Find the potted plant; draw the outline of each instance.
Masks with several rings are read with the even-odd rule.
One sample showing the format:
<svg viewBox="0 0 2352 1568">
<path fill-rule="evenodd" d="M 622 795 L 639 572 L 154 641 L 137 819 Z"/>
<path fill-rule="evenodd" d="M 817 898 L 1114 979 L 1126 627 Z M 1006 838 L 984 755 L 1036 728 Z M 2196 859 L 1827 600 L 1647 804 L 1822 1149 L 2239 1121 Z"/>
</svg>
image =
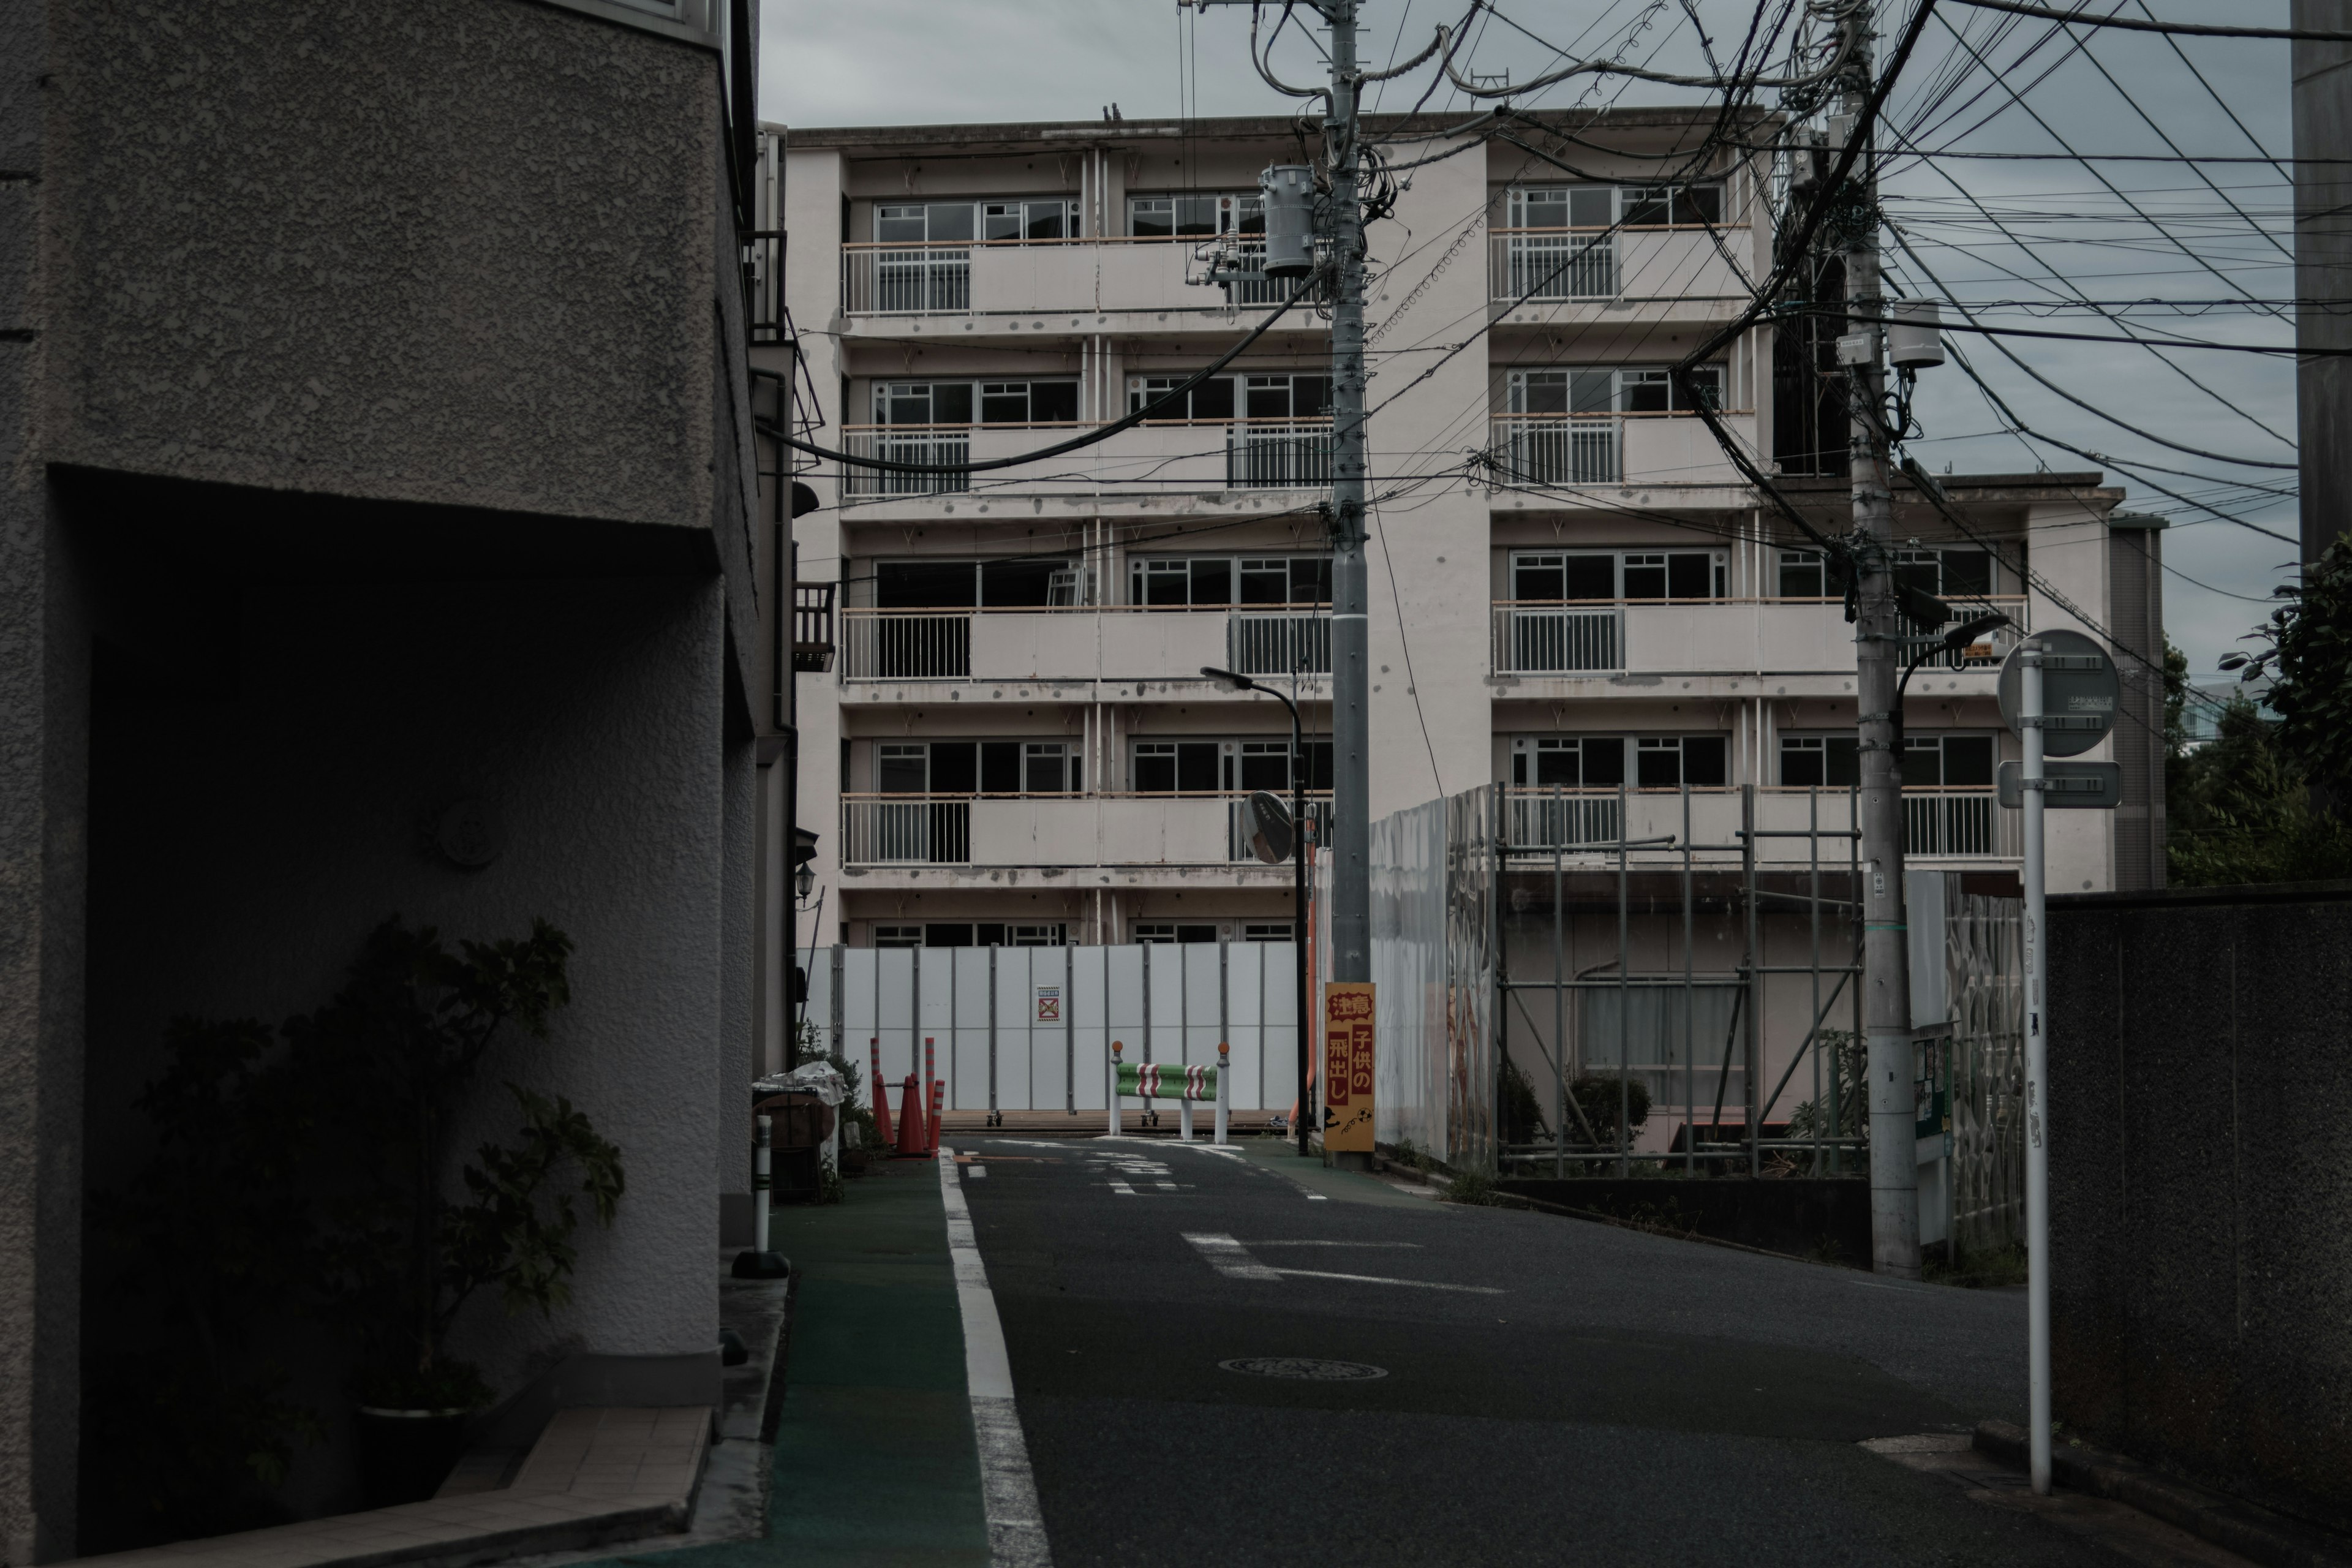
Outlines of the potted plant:
<svg viewBox="0 0 2352 1568">
<path fill-rule="evenodd" d="M 340 1178 L 326 1184 L 320 1229 L 326 1310 L 355 1335 L 358 1356 L 353 1380 L 362 1489 L 369 1507 L 429 1498 L 460 1456 L 467 1420 L 494 1397 L 477 1367 L 446 1354 L 446 1339 L 459 1311 L 478 1292 L 495 1287 L 510 1313 L 536 1307 L 543 1315 L 568 1300 L 580 1195 L 600 1223 L 609 1225 L 625 1185 L 620 1154 L 567 1100 L 551 1100 L 508 1082 L 523 1121 L 512 1144 L 483 1143 L 460 1173 L 463 1197 L 447 1193 L 450 1122 L 492 1043 L 509 1026 L 544 1039 L 551 1015 L 568 1001 L 569 937 L 540 920 L 528 939 L 445 947 L 434 928 L 407 929 L 394 917 L 370 933 L 341 991 L 323 1009 L 289 1021 L 284 1032 L 305 1077 L 329 1102 Z"/>
</svg>

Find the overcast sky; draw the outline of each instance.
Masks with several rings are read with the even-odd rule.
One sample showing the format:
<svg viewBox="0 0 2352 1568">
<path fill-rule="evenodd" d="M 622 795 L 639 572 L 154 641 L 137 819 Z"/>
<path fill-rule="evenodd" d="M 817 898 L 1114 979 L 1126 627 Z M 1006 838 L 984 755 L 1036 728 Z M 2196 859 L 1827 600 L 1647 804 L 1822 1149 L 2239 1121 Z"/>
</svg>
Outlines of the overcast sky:
<svg viewBox="0 0 2352 1568">
<path fill-rule="evenodd" d="M 1247 7 L 1181 11 L 1169 0 L 764 0 L 763 113 L 796 126 L 1096 119 L 1114 101 L 1127 118 L 1266 113 L 1289 104 L 1258 81 L 1246 55 Z M 2137 306 L 2127 319 L 2138 331 L 2244 342 L 2291 342 L 2287 321 L 2235 300 L 2291 300 L 2287 184 L 2263 163 L 2205 165 L 2217 194 L 2183 164 L 1946 159 L 1892 170 L 1887 210 L 1955 297 L 1973 304 L 2059 298 L 2068 287 L 2095 301 L 2191 300 L 2191 314 Z M 1940 9 L 1994 68 L 1988 73 L 1939 21 L 1931 21 L 1890 105 L 1891 118 L 1934 147 L 1978 152 L 2158 153 L 2285 156 L 2290 146 L 2286 46 L 2255 41 L 2180 39 L 2187 64 L 2163 37 L 2109 31 L 2071 56 L 2063 39 L 2015 63 L 2048 26 L 1948 4 Z M 2006 339 L 2010 353 L 2083 401 L 2170 440 L 2227 457 L 2293 461 L 2293 364 L 2284 357 L 2199 350 L 2171 353 L 2177 370 L 2138 346 Z M 2201 679 L 2254 622 L 2295 553 L 2292 547 L 2206 515 L 2109 468 L 2136 508 L 2167 515 L 2167 623 Z M 1530 80 L 1569 53 L 1611 55 L 1683 71 L 1706 68 L 1695 30 L 1678 0 L 1511 0 L 1477 22 L 1471 69 Z M 2293 470 L 2230 468 L 2135 437 L 2042 388 L 1982 339 L 1952 337 L 2025 425 L 2091 451 L 2209 477 L 2147 476 L 2187 497 L 2293 536 L 2296 530 Z M 2016 471 L 2035 467 L 2034 449 L 2010 434 L 1956 364 L 1923 375 L 1914 453 L 1933 471 Z M 1365 55 L 1381 62 L 1415 51 L 1463 0 L 1367 0 Z M 2168 18 L 2285 26 L 2285 0 L 2149 0 Z M 2117 325 L 2080 306 L 2038 313 L 1997 310 L 1988 323 L 2113 335 Z M 1692 0 L 1699 23 L 1724 56 L 1747 28 L 1753 0 Z M 1280 52 L 1291 80 L 1312 79 L 1321 62 L 1296 29 Z M 1612 86 L 1583 101 L 1694 101 L 1694 92 Z M 1407 109 L 1428 83 L 1427 70 L 1381 89 L 1383 109 Z M 1579 80 L 1526 100 L 1533 107 L 1567 107 L 1588 89 Z M 1911 8 L 1902 0 L 1881 7 L 1885 31 L 1897 31 Z M 2137 0 L 2094 0 L 2093 10 L 2140 16 Z M 2044 447 L 2052 468 L 2099 467 Z M 1461 100 L 1441 88 L 1431 107 Z"/>
</svg>

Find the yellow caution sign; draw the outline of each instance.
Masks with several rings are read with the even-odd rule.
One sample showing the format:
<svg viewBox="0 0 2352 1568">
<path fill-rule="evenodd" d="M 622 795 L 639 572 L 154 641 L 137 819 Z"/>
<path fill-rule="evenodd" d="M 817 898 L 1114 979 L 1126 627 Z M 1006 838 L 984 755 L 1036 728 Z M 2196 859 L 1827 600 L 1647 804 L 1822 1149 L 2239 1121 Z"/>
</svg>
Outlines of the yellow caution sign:
<svg viewBox="0 0 2352 1568">
<path fill-rule="evenodd" d="M 1324 1100 L 1322 1114 L 1323 1145 L 1327 1152 L 1372 1152 L 1374 1142 L 1375 985 L 1369 983 L 1333 983 L 1326 985 Z"/>
</svg>

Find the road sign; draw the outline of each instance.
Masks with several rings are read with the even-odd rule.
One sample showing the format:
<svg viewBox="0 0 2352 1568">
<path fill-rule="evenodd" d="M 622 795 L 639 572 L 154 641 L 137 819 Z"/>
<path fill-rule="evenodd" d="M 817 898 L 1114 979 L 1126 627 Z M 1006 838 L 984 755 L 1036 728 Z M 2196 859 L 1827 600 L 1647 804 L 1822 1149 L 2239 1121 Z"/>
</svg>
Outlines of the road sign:
<svg viewBox="0 0 2352 1568">
<path fill-rule="evenodd" d="M 2120 802 L 2121 769 L 2119 763 L 2046 763 L 2042 794 L 2045 809 L 2116 809 Z M 2022 805 L 2022 764 L 2015 760 L 2000 763 L 1997 773 L 1998 804 L 2010 809 Z"/>
<path fill-rule="evenodd" d="M 2063 629 L 2033 634 L 2031 639 L 2042 649 L 2044 756 L 2055 758 L 2078 754 L 2095 746 L 2115 722 L 2120 685 L 2113 661 L 2096 641 L 2084 634 Z M 2021 681 L 2018 650 L 2012 649 L 2002 664 L 1998 681 L 1998 699 L 2003 723 L 2013 732 L 2018 732 Z"/>
<path fill-rule="evenodd" d="M 1374 1144 L 1375 986 L 1370 983 L 1333 983 L 1326 986 L 1323 1143 L 1327 1152 L 1372 1152 Z"/>
</svg>

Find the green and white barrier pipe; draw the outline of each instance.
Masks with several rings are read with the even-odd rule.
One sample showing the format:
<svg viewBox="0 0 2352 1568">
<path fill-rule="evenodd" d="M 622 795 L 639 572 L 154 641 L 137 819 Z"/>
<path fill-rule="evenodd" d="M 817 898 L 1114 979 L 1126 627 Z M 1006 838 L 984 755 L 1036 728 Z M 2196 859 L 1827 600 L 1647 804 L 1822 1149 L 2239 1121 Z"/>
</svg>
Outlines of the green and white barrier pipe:
<svg viewBox="0 0 2352 1568">
<path fill-rule="evenodd" d="M 1127 1063 L 1121 1059 L 1122 1043 L 1113 1039 L 1108 1066 L 1108 1133 L 1114 1137 L 1120 1133 L 1120 1098 L 1135 1097 L 1147 1102 L 1161 1097 L 1177 1100 L 1181 1142 L 1192 1141 L 1192 1106 L 1196 1100 L 1214 1103 L 1214 1143 L 1223 1145 L 1228 1142 L 1229 1100 L 1229 1044 L 1219 1043 L 1217 1067 L 1168 1063 Z"/>
</svg>

